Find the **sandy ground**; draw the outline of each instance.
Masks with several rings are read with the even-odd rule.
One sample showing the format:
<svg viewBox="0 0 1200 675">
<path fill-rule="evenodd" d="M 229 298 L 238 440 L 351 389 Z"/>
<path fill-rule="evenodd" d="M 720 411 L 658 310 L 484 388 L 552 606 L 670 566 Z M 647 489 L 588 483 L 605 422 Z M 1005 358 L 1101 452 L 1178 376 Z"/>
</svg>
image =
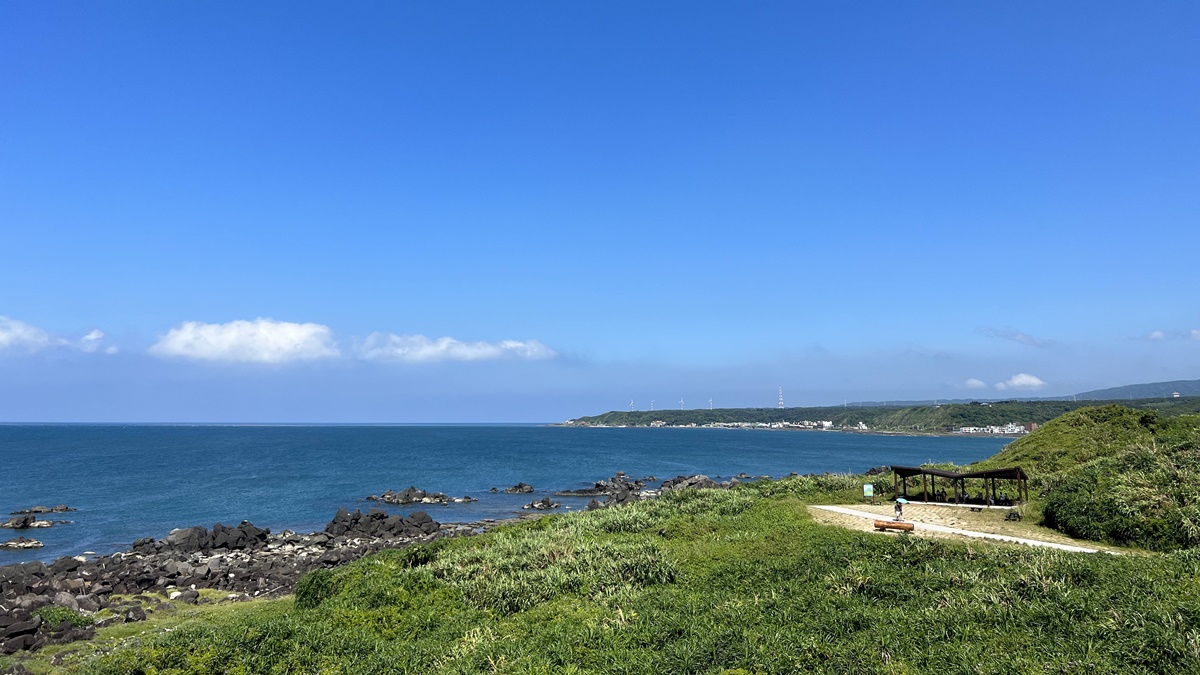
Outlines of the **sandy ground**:
<svg viewBox="0 0 1200 675">
<path fill-rule="evenodd" d="M 965 538 L 956 534 L 920 529 L 919 524 L 923 523 L 971 531 L 1106 551 L 1128 553 L 1128 549 L 1122 549 L 1093 542 L 1073 539 L 1056 531 L 1026 521 L 1014 522 L 1005 520 L 1008 510 L 998 509 L 973 512 L 966 508 L 947 506 L 909 504 L 904 506 L 904 519 L 918 524 L 915 535 L 942 538 Z M 817 521 L 857 530 L 875 532 L 871 519 L 811 508 L 809 512 Z M 890 520 L 895 516 L 892 503 L 874 504 L 846 504 L 841 507 L 878 515 L 881 520 Z M 885 536 L 899 536 L 893 532 L 886 532 Z"/>
</svg>

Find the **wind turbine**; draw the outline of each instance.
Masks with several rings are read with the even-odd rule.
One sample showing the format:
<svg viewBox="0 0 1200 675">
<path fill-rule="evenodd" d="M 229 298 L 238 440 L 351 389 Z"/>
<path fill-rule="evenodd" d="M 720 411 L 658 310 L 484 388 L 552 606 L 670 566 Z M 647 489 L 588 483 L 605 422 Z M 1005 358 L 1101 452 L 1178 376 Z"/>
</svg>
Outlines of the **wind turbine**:
<svg viewBox="0 0 1200 675">
<path fill-rule="evenodd" d="M 684 400 L 682 396 L 679 402 L 681 412 L 684 408 Z"/>
<path fill-rule="evenodd" d="M 709 402 L 709 406 L 710 412 L 713 408 L 713 400 L 710 396 Z"/>
</svg>

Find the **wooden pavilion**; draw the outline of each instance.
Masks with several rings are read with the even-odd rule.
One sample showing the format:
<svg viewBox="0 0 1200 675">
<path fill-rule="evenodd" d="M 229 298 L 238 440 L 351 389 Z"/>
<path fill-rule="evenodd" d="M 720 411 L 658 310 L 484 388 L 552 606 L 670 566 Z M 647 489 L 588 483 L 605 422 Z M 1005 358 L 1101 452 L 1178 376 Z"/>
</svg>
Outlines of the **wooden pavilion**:
<svg viewBox="0 0 1200 675">
<path fill-rule="evenodd" d="M 983 494 L 991 498 L 982 500 L 986 503 L 998 504 L 1000 500 L 998 496 L 997 480 L 1010 480 L 1016 483 L 1016 498 L 1009 500 L 1015 502 L 1028 502 L 1028 477 L 1021 468 L 1015 467 L 967 472 L 955 472 L 931 468 L 898 466 L 892 466 L 894 483 L 893 498 L 901 496 L 909 499 L 908 486 L 909 479 L 920 475 L 922 501 L 931 501 L 930 496 L 937 496 L 937 479 L 950 482 L 954 493 L 954 503 L 959 504 L 968 501 L 966 486 L 966 480 L 983 480 Z M 950 501 L 948 494 L 942 501 Z"/>
</svg>

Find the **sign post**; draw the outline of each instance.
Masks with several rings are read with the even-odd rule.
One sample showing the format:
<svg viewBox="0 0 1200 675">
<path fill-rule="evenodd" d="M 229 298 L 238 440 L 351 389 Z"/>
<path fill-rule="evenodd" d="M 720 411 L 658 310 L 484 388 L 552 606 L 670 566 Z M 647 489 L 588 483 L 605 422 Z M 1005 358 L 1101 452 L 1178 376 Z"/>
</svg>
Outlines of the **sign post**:
<svg viewBox="0 0 1200 675">
<path fill-rule="evenodd" d="M 863 484 L 863 490 L 864 500 L 870 500 L 871 503 L 874 504 L 874 495 L 873 484 L 869 483 Z"/>
</svg>

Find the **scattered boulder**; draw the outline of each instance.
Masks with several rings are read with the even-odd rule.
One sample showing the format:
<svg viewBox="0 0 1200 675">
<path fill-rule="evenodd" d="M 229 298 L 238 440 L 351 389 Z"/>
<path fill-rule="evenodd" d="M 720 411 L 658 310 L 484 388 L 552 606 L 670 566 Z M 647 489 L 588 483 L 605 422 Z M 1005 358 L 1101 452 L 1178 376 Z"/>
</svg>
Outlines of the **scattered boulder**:
<svg viewBox="0 0 1200 675">
<path fill-rule="evenodd" d="M 34 549 L 43 547 L 43 543 L 35 539 L 27 538 L 23 536 L 8 540 L 0 544 L 0 549 L 21 550 Z"/>
<path fill-rule="evenodd" d="M 695 475 L 691 476 L 679 476 L 675 478 L 666 480 L 661 484 L 661 490 L 666 491 L 678 489 L 697 488 L 719 488 L 723 486 L 704 475 Z"/>
<path fill-rule="evenodd" d="M 80 607 L 74 595 L 68 592 L 60 591 L 53 596 L 53 604 L 60 607 L 64 607 L 73 611 L 79 611 Z"/>
<path fill-rule="evenodd" d="M 534 492 L 534 487 L 523 482 L 519 482 L 518 484 L 506 489 L 505 487 L 504 492 L 510 494 L 526 494 Z"/>
<path fill-rule="evenodd" d="M 641 480 L 629 478 L 623 471 L 618 471 L 613 477 L 595 482 L 593 487 L 574 490 L 555 491 L 555 496 L 601 496 L 615 494 L 622 491 L 633 492 L 642 490 L 645 486 L 646 482 L 656 480 L 651 476 Z"/>
<path fill-rule="evenodd" d="M 389 489 L 380 495 L 371 495 L 367 497 L 367 501 L 377 501 L 390 504 L 403 506 L 413 504 L 432 504 L 467 503 L 477 501 L 469 496 L 465 496 L 461 498 L 453 498 L 441 492 L 430 492 L 411 486 L 404 490 L 397 492 Z"/>
<path fill-rule="evenodd" d="M 33 527 L 35 522 L 38 522 L 33 514 L 24 514 L 10 519 L 6 522 L 0 525 L 1 528 L 18 529 L 27 529 Z"/>
<path fill-rule="evenodd" d="M 527 509 L 546 510 L 558 508 L 563 505 L 559 502 L 555 502 L 549 497 L 545 497 L 545 498 L 531 502 L 523 506 L 523 509 Z"/>
<path fill-rule="evenodd" d="M 350 512 L 342 507 L 325 529 L 325 534 L 332 537 L 369 538 L 389 539 L 420 536 L 436 533 L 442 527 L 427 514 L 421 511 L 415 512 L 406 517 L 390 514 L 382 509 L 376 508 L 365 514 L 358 510 Z"/>
<path fill-rule="evenodd" d="M 592 510 L 624 505 L 639 500 L 641 496 L 636 492 L 623 490 L 606 496 L 605 502 L 600 502 L 594 498 L 590 500 L 587 506 L 588 510 Z"/>
<path fill-rule="evenodd" d="M 174 550 L 187 552 L 209 550 L 212 546 L 212 537 L 207 528 L 203 526 L 196 526 L 188 528 L 178 528 L 171 531 L 163 541 L 164 546 Z"/>
<path fill-rule="evenodd" d="M 52 507 L 48 507 L 41 505 L 29 508 L 11 512 L 11 515 L 40 514 L 57 513 L 71 512 L 77 510 L 66 505 L 59 505 Z"/>
</svg>

